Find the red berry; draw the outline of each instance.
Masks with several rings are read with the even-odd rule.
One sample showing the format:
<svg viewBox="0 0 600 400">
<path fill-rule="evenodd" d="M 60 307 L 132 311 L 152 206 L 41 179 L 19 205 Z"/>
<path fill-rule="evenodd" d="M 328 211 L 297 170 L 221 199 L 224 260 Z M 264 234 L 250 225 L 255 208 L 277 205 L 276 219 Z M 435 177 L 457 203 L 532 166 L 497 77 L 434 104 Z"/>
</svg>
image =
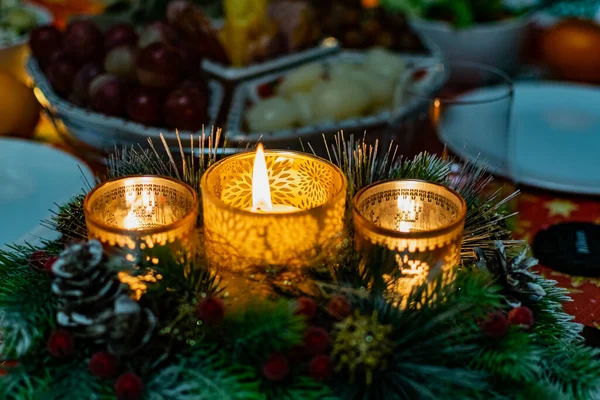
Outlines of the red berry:
<svg viewBox="0 0 600 400">
<path fill-rule="evenodd" d="M 260 98 L 267 98 L 272 96 L 274 92 L 273 89 L 272 85 L 268 83 L 266 83 L 259 86 L 258 87 L 257 91 Z"/>
<path fill-rule="evenodd" d="M 317 310 L 317 306 L 316 302 L 312 299 L 308 297 L 302 297 L 297 300 L 297 308 L 295 314 L 304 316 L 307 320 L 311 320 L 315 317 Z"/>
<path fill-rule="evenodd" d="M 162 121 L 162 97 L 159 91 L 155 89 L 143 87 L 138 87 L 129 94 L 127 102 L 127 115 L 131 120 L 150 126 L 156 126 Z"/>
<path fill-rule="evenodd" d="M 486 335 L 492 338 L 499 338 L 503 336 L 507 333 L 509 325 L 506 317 L 501 311 L 490 313 L 482 324 L 482 328 Z"/>
<path fill-rule="evenodd" d="M 89 365 L 89 370 L 91 373 L 93 375 L 100 378 L 108 378 L 113 376 L 116 374 L 119 362 L 117 357 L 107 352 L 98 352 L 93 355 L 90 360 Z"/>
<path fill-rule="evenodd" d="M 325 355 L 317 355 L 310 361 L 309 366 L 309 372 L 310 376 L 317 380 L 326 380 L 331 377 L 333 370 L 333 363 L 330 357 Z"/>
<path fill-rule="evenodd" d="M 304 343 L 305 349 L 308 353 L 313 355 L 320 354 L 326 351 L 330 344 L 330 340 L 328 332 L 324 328 L 313 326 L 308 328 L 305 334 L 304 339 Z"/>
<path fill-rule="evenodd" d="M 208 99 L 205 94 L 194 88 L 181 88 L 173 91 L 167 97 L 164 106 L 164 115 L 167 126 L 173 129 L 177 129 L 187 131 L 197 131 L 201 129 L 203 125 L 208 122 Z"/>
<path fill-rule="evenodd" d="M 273 381 L 280 381 L 287 377 L 289 373 L 289 364 L 287 359 L 283 354 L 275 353 L 270 355 L 266 362 L 263 365 L 263 374 L 268 380 Z"/>
<path fill-rule="evenodd" d="M 351 305 L 349 301 L 345 296 L 341 295 L 335 295 L 329 302 L 327 307 L 329 315 L 334 318 L 338 320 L 344 319 L 350 315 L 352 311 Z"/>
<path fill-rule="evenodd" d="M 531 328 L 534 324 L 534 319 L 533 312 L 527 307 L 522 306 L 513 309 L 509 312 L 508 317 L 508 322 L 512 325 L 517 325 L 523 328 L 527 329 Z"/>
<path fill-rule="evenodd" d="M 217 297 L 207 297 L 200 302 L 197 309 L 196 314 L 204 323 L 208 325 L 212 325 L 220 323 L 223 319 L 225 312 L 225 306 L 224 301 Z"/>
<path fill-rule="evenodd" d="M 94 60 L 100 60 L 103 53 L 103 34 L 97 25 L 93 22 L 89 20 L 80 20 L 72 22 L 68 25 L 64 36 L 65 50 L 69 59 L 73 62 L 79 64 Z"/>
<path fill-rule="evenodd" d="M 48 341 L 47 348 L 48 352 L 55 357 L 60 358 L 65 358 L 73 355 L 74 351 L 74 340 L 73 336 L 69 333 L 65 331 L 54 331 L 51 335 Z"/>
<path fill-rule="evenodd" d="M 30 35 L 29 46 L 34 57 L 41 62 L 45 62 L 53 53 L 61 48 L 63 43 L 63 35 L 55 26 L 40 26 L 33 30 Z"/>
<path fill-rule="evenodd" d="M 45 261 L 44 266 L 44 270 L 50 273 L 53 273 L 52 268 L 55 262 L 57 261 L 58 257 L 52 256 Z"/>
<path fill-rule="evenodd" d="M 140 377 L 135 374 L 131 372 L 127 372 L 120 376 L 115 383 L 115 391 L 116 397 L 120 400 L 137 400 L 142 398 L 144 387 L 143 383 Z"/>
<path fill-rule="evenodd" d="M 116 24 L 111 27 L 105 34 L 104 39 L 104 49 L 108 51 L 116 47 L 124 45 L 133 46 L 137 45 L 138 39 L 138 35 L 133 26 L 128 24 Z"/>
<path fill-rule="evenodd" d="M 19 366 L 19 361 L 7 360 L 5 361 L 0 361 L 0 377 L 8 375 L 11 369 L 16 367 Z"/>
<path fill-rule="evenodd" d="M 37 270 L 45 270 L 45 265 L 46 261 L 50 258 L 50 255 L 45 251 L 43 251 L 39 250 L 41 251 L 36 251 L 31 254 L 28 259 L 28 266 Z"/>
</svg>

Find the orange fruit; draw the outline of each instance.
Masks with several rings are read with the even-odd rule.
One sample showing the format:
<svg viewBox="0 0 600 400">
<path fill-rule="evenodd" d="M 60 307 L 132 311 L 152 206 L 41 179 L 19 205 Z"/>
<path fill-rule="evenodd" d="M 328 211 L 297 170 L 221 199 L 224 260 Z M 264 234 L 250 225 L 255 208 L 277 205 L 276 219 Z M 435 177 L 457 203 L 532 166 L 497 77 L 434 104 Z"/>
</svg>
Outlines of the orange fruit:
<svg viewBox="0 0 600 400">
<path fill-rule="evenodd" d="M 575 19 L 568 19 L 557 24 L 548 30 L 542 37 L 542 57 L 545 63 L 554 75 L 560 78 L 577 81 L 600 83 L 600 25 L 592 21 Z"/>
<path fill-rule="evenodd" d="M 41 108 L 32 90 L 12 76 L 4 72 L 0 72 L 0 135 L 7 135 L 28 136 L 32 135 L 39 120 Z"/>
</svg>

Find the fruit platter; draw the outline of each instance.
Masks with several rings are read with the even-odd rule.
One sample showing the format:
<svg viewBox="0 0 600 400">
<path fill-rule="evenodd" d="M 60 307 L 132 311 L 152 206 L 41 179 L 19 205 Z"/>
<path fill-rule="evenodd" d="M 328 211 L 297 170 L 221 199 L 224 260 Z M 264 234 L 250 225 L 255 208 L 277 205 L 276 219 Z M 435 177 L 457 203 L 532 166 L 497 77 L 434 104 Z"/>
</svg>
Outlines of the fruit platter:
<svg viewBox="0 0 600 400">
<path fill-rule="evenodd" d="M 420 100 L 403 96 L 407 85 L 418 85 L 420 93 L 433 92 L 442 85 L 447 77 L 441 58 L 392 52 L 382 48 L 374 48 L 367 51 L 356 51 L 348 50 L 324 60 L 310 63 L 289 71 L 284 71 L 253 80 L 239 87 L 235 94 L 228 120 L 229 139 L 235 142 L 254 141 L 259 139 L 265 143 L 286 142 L 302 140 L 324 133 L 345 130 L 355 131 L 383 125 L 418 109 Z"/>
<path fill-rule="evenodd" d="M 221 106 L 223 95 L 221 87 L 217 82 L 207 79 L 200 69 L 198 53 L 186 46 L 185 42 L 170 25 L 160 22 L 150 24 L 140 31 L 130 25 L 120 23 L 112 26 L 103 32 L 91 19 L 70 22 L 63 33 L 53 26 L 38 27 L 32 32 L 30 40 L 32 55 L 27 65 L 28 71 L 32 77 L 42 104 L 47 106 L 59 127 L 64 126 L 75 139 L 100 150 L 113 149 L 115 144 L 142 143 L 147 137 L 159 139 L 161 132 L 171 145 L 178 147 L 176 129 L 182 134 L 201 131 L 214 125 Z"/>
</svg>

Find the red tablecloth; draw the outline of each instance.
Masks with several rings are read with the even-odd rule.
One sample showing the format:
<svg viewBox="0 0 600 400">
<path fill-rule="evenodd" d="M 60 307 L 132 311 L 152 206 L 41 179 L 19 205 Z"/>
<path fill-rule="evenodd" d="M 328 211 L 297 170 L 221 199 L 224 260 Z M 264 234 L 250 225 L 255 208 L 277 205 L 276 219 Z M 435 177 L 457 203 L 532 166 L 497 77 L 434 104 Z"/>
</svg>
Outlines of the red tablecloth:
<svg viewBox="0 0 600 400">
<path fill-rule="evenodd" d="M 517 202 L 517 210 L 519 214 L 514 234 L 516 238 L 527 240 L 530 244 L 539 230 L 561 222 L 574 221 L 580 221 L 600 223 L 600 198 L 587 198 L 554 194 L 546 192 L 535 192 L 524 189 Z M 548 278 L 558 281 L 560 286 L 568 289 L 574 301 L 565 304 L 565 309 L 574 316 L 577 322 L 590 326 L 600 328 L 600 278 L 588 278 L 573 276 L 558 272 L 540 265 L 537 267 L 538 271 Z"/>
</svg>

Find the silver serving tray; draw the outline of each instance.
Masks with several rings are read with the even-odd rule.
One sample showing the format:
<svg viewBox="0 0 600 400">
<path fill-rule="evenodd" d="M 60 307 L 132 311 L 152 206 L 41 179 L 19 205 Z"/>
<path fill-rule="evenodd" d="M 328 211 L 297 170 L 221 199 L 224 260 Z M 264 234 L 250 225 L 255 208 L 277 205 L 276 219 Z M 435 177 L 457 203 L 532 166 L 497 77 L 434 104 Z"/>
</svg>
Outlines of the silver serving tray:
<svg viewBox="0 0 600 400">
<path fill-rule="evenodd" d="M 338 53 L 340 49 L 339 42 L 334 38 L 330 37 L 322 40 L 318 46 L 294 53 L 244 67 L 235 67 L 229 66 L 210 60 L 202 60 L 202 66 L 203 70 L 213 76 L 228 81 L 237 81 L 244 80 L 280 70 L 288 69 L 301 64 L 329 56 Z"/>
<path fill-rule="evenodd" d="M 228 138 L 231 142 L 255 142 L 259 140 L 267 144 L 271 142 L 289 142 L 307 139 L 317 134 L 347 130 L 363 129 L 383 125 L 408 116 L 419 109 L 424 100 L 415 98 L 405 101 L 390 111 L 383 111 L 375 114 L 338 121 L 328 121 L 284 130 L 269 132 L 248 132 L 244 130 L 244 124 L 245 116 L 250 104 L 256 103 L 260 98 L 259 89 L 262 85 L 275 82 L 290 71 L 280 71 L 247 82 L 239 86 L 234 93 L 231 107 L 227 118 Z M 444 65 L 443 57 L 435 51 L 430 55 L 419 55 L 399 53 L 407 63 L 409 69 L 414 66 L 425 67 L 426 75 L 419 85 L 424 85 L 425 92 L 429 91 L 433 92 L 443 84 L 447 78 L 447 69 L 439 67 Z M 326 66 L 335 63 L 347 63 L 360 64 L 365 62 L 365 53 L 358 51 L 343 51 L 342 53 L 326 58 L 323 62 Z M 423 86 L 419 89 L 423 93 Z"/>
<path fill-rule="evenodd" d="M 164 128 L 150 127 L 122 118 L 109 116 L 80 107 L 62 98 L 56 94 L 35 60 L 31 56 L 27 62 L 27 70 L 33 80 L 34 84 L 47 101 L 46 106 L 51 113 L 55 123 L 60 127 L 64 126 L 72 138 L 101 152 L 110 152 L 117 146 L 138 144 L 146 146 L 150 137 L 157 146 L 162 147 L 160 135 L 162 133 L 170 147 L 178 148 L 176 131 Z M 210 80 L 209 85 L 209 107 L 208 111 L 209 121 L 205 128 L 207 135 L 215 124 L 223 101 L 224 93 L 222 86 L 216 80 Z M 179 135 L 185 143 L 189 143 L 190 134 L 196 135 L 200 132 L 179 131 Z"/>
</svg>

